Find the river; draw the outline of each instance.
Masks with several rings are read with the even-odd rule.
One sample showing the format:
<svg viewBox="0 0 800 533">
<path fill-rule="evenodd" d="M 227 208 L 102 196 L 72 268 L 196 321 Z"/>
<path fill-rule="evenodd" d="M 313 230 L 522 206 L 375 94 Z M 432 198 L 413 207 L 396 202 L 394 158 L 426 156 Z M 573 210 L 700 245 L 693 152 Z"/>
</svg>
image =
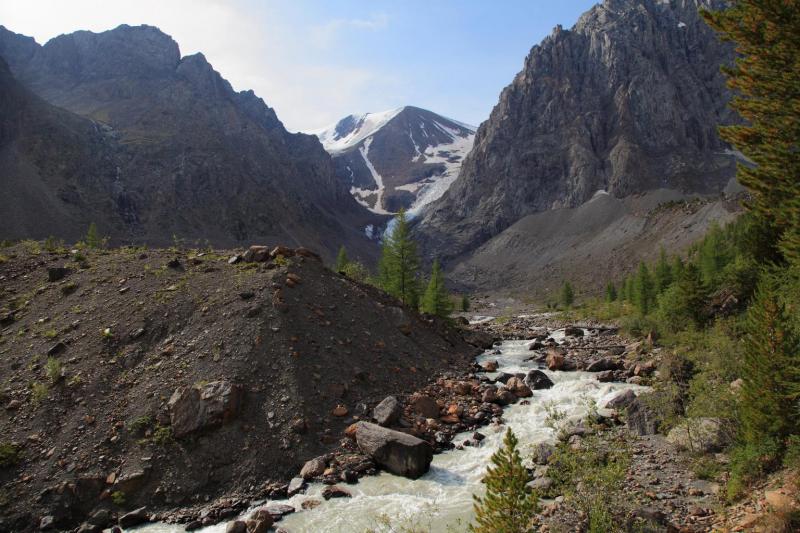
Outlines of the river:
<svg viewBox="0 0 800 533">
<path fill-rule="evenodd" d="M 306 492 L 287 499 L 268 503 L 285 503 L 293 506 L 299 511 L 289 515 L 275 525 L 291 532 L 386 532 L 404 530 L 441 532 L 464 531 L 472 516 L 472 494 L 482 492 L 481 480 L 491 455 L 501 445 L 504 432 L 509 425 L 520 441 L 524 458 L 533 446 L 544 441 L 555 442 L 554 431 L 548 423 L 548 413 L 559 412 L 564 416 L 562 423 L 582 419 L 593 405 L 601 406 L 621 390 L 642 388 L 622 383 L 601 383 L 589 372 L 552 372 L 544 370 L 554 383 L 551 389 L 535 391 L 527 404 L 518 403 L 504 408 L 504 425 L 489 425 L 478 430 L 487 437 L 479 446 L 451 450 L 434 456 L 430 471 L 419 479 L 411 480 L 386 473 L 361 479 L 358 484 L 347 486 L 353 497 L 324 501 L 312 510 L 300 510 L 302 501 L 309 499 L 321 500 L 322 484 L 312 484 Z M 537 363 L 524 361 L 532 354 L 527 348 L 531 341 L 504 341 L 500 346 L 479 356 L 478 361 L 496 359 L 502 372 L 512 373 L 525 372 L 538 367 Z M 178 533 L 183 531 L 183 525 L 150 524 L 135 530 L 141 533 Z M 222 523 L 199 530 L 205 533 L 225 533 L 226 524 Z M 563 342 L 563 329 L 550 334 L 559 342 Z M 453 443 L 463 442 L 471 433 L 456 435 Z M 500 354 L 490 353 L 499 348 Z"/>
</svg>

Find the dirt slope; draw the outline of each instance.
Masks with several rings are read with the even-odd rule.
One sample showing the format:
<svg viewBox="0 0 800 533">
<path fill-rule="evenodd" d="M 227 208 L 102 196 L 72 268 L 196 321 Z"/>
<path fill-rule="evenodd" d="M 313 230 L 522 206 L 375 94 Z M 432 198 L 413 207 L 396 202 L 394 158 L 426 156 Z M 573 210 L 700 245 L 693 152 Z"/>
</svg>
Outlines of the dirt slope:
<svg viewBox="0 0 800 533">
<path fill-rule="evenodd" d="M 18 459 L 1 468 L 0 531 L 36 529 L 43 516 L 52 516 L 57 527 L 72 525 L 99 506 L 117 511 L 146 504 L 149 509 L 187 505 L 235 492 L 258 495 L 271 480 L 294 476 L 304 461 L 330 449 L 356 414 L 390 394 L 417 389 L 443 370 L 468 364 L 476 352 L 454 329 L 422 319 L 371 287 L 362 286 L 328 270 L 313 256 L 296 256 L 264 263 L 228 263 L 231 252 L 195 252 L 134 248 L 105 251 L 42 251 L 32 242 L 0 250 L 0 406 L 0 438 L 5 450 L 18 450 Z M 201 417 L 225 421 L 179 437 L 167 403 L 177 388 L 184 387 L 220 392 L 218 381 L 230 395 L 214 397 L 198 412 L 196 398 L 188 403 L 189 422 Z M 48 281 L 48 268 L 67 267 L 64 279 Z M 346 407 L 347 415 L 333 416 L 338 405 Z"/>
</svg>

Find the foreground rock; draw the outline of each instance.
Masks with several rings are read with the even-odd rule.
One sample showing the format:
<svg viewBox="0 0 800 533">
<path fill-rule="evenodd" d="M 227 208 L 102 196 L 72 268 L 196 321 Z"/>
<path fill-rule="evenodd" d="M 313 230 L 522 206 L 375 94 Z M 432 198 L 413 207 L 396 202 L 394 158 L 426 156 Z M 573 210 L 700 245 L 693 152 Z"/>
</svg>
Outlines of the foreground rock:
<svg viewBox="0 0 800 533">
<path fill-rule="evenodd" d="M 215 381 L 210 383 L 188 387 L 180 387 L 174 392 L 168 403 L 173 436 L 179 438 L 204 429 L 218 426 L 234 418 L 239 411 L 242 393 L 241 387 L 226 381 Z"/>
<path fill-rule="evenodd" d="M 375 407 L 373 411 L 373 417 L 380 426 L 390 426 L 397 422 L 402 415 L 403 411 L 402 405 L 396 397 L 392 396 L 388 396 Z"/>
<path fill-rule="evenodd" d="M 376 424 L 365 422 L 358 422 L 355 426 L 355 439 L 359 449 L 388 471 L 394 474 L 414 479 L 418 478 L 428 471 L 433 455 L 433 449 L 427 442 L 408 434 L 384 428 Z"/>
</svg>

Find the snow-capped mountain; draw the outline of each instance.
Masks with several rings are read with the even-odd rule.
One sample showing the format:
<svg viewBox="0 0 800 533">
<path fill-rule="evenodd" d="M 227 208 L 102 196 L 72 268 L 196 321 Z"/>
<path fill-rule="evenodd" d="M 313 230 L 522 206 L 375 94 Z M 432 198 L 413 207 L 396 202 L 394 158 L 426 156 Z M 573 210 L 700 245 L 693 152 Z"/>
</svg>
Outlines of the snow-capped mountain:
<svg viewBox="0 0 800 533">
<path fill-rule="evenodd" d="M 315 134 L 334 159 L 337 177 L 347 184 L 357 201 L 375 213 L 390 214 L 404 208 L 414 215 L 425 205 L 439 198 L 456 179 L 463 160 L 472 147 L 476 128 L 420 108 L 406 106 L 382 112 L 359 115 L 349 115 L 330 127 L 309 133 Z"/>
</svg>

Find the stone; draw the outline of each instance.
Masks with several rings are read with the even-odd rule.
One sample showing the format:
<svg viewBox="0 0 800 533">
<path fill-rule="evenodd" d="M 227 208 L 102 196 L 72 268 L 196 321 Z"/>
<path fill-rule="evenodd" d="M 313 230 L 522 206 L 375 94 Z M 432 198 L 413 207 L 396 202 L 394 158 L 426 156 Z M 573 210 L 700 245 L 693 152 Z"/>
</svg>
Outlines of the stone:
<svg viewBox="0 0 800 533">
<path fill-rule="evenodd" d="M 556 348 L 552 348 L 547 351 L 547 357 L 544 362 L 549 370 L 564 370 L 567 361 L 562 352 Z"/>
<path fill-rule="evenodd" d="M 267 247 L 263 246 L 253 245 L 246 251 L 243 257 L 243 261 L 248 262 L 265 262 L 269 257 L 269 251 Z"/>
<path fill-rule="evenodd" d="M 632 403 L 636 400 L 636 395 L 630 388 L 617 394 L 605 403 L 605 407 L 611 409 L 625 409 Z"/>
<path fill-rule="evenodd" d="M 62 353 L 67 349 L 67 345 L 63 342 L 58 342 L 48 349 L 47 356 L 56 356 Z"/>
<path fill-rule="evenodd" d="M 17 410 L 22 406 L 22 402 L 20 400 L 12 399 L 5 407 L 5 409 L 9 411 L 13 411 Z"/>
<path fill-rule="evenodd" d="M 266 506 L 266 511 L 270 514 L 274 521 L 280 520 L 283 516 L 294 513 L 296 510 L 293 506 L 285 504 L 270 504 Z"/>
<path fill-rule="evenodd" d="M 539 465 L 546 465 L 553 454 L 556 450 L 555 446 L 549 443 L 540 443 L 535 446 L 533 451 L 532 458 L 535 463 Z"/>
<path fill-rule="evenodd" d="M 325 500 L 329 500 L 333 498 L 349 498 L 353 495 L 347 490 L 337 485 L 332 485 L 324 488 L 322 492 L 322 495 Z"/>
<path fill-rule="evenodd" d="M 499 366 L 497 361 L 495 360 L 488 360 L 481 363 L 480 364 L 480 365 L 485 372 L 496 372 Z"/>
<path fill-rule="evenodd" d="M 434 450 L 427 442 L 408 434 L 388 429 L 378 425 L 366 422 L 357 422 L 356 427 L 356 442 L 361 452 L 369 456 L 378 464 L 391 473 L 414 479 L 419 477 L 428 471 Z"/>
<path fill-rule="evenodd" d="M 268 533 L 273 523 L 272 519 L 253 520 L 251 519 L 246 521 L 247 533 Z"/>
<path fill-rule="evenodd" d="M 347 407 L 341 404 L 339 404 L 332 410 L 331 414 L 336 417 L 343 417 L 347 415 L 349 411 L 348 411 Z"/>
<path fill-rule="evenodd" d="M 610 370 L 602 371 L 596 373 L 595 378 L 599 381 L 597 382 L 606 383 L 615 381 L 615 376 L 614 371 Z"/>
<path fill-rule="evenodd" d="M 118 521 L 119 526 L 124 529 L 130 528 L 148 521 L 149 518 L 146 512 L 146 507 L 141 507 L 121 516 Z"/>
<path fill-rule="evenodd" d="M 439 418 L 439 407 L 435 400 L 429 396 L 421 394 L 415 394 L 411 399 L 410 403 L 414 411 L 426 418 Z"/>
<path fill-rule="evenodd" d="M 188 387 L 180 387 L 175 390 L 168 403 L 173 437 L 181 438 L 195 432 L 224 424 L 236 417 L 241 406 L 242 394 L 241 386 L 225 381 L 215 381 L 210 383 Z"/>
<path fill-rule="evenodd" d="M 630 430 L 639 435 L 653 435 L 657 433 L 659 425 L 659 420 L 657 414 L 639 397 L 638 397 L 627 406 L 627 424 Z"/>
<path fill-rule="evenodd" d="M 722 423 L 720 419 L 712 418 L 690 418 L 670 430 L 666 437 L 667 441 L 671 443 L 681 450 L 687 450 L 695 452 L 709 453 L 719 451 L 729 442 Z"/>
<path fill-rule="evenodd" d="M 791 496 L 786 493 L 785 489 L 765 490 L 764 497 L 765 501 L 773 510 L 777 511 L 790 510 L 797 506 Z"/>
<path fill-rule="evenodd" d="M 295 477 L 290 480 L 288 485 L 287 494 L 288 497 L 291 497 L 297 494 L 304 492 L 307 485 L 303 477 Z"/>
<path fill-rule="evenodd" d="M 509 405 L 515 402 L 517 398 L 514 394 L 505 387 L 502 387 L 497 390 L 496 397 L 494 403 L 498 405 Z"/>
<path fill-rule="evenodd" d="M 548 477 L 540 477 L 527 483 L 527 486 L 534 490 L 545 492 L 551 488 L 555 484 L 554 480 Z"/>
<path fill-rule="evenodd" d="M 305 463 L 300 472 L 300 476 L 305 480 L 313 479 L 322 475 L 327 467 L 327 460 L 322 456 L 310 460 Z"/>
<path fill-rule="evenodd" d="M 61 267 L 48 267 L 47 271 L 48 275 L 48 281 L 53 282 L 59 281 L 65 277 L 71 272 L 67 267 L 59 266 Z"/>
<path fill-rule="evenodd" d="M 377 405 L 373 410 L 373 417 L 378 424 L 382 426 L 387 427 L 392 425 L 399 421 L 403 413 L 403 406 L 395 396 L 388 396 Z"/>
<path fill-rule="evenodd" d="M 542 370 L 534 369 L 529 371 L 525 378 L 525 383 L 533 390 L 550 389 L 553 385 L 552 381 Z"/>
<path fill-rule="evenodd" d="M 238 263 L 242 261 L 242 257 L 239 255 L 233 255 L 235 256 L 231 256 L 228 260 L 228 264 L 233 265 Z"/>
<path fill-rule="evenodd" d="M 518 398 L 528 397 L 532 396 L 532 392 L 530 387 L 527 386 L 523 380 L 517 377 L 511 377 L 506 384 L 506 386 L 510 392 Z"/>
<path fill-rule="evenodd" d="M 304 510 L 310 510 L 316 508 L 322 503 L 318 500 L 314 499 L 306 499 L 308 500 L 304 500 L 301 504 L 301 508 Z"/>
<path fill-rule="evenodd" d="M 285 246 L 280 245 L 273 248 L 270 252 L 270 257 L 274 259 L 280 256 L 286 258 L 295 257 L 295 250 L 292 249 Z"/>
<path fill-rule="evenodd" d="M 470 330 L 466 329 L 461 331 L 462 337 L 466 343 L 467 343 L 478 348 L 486 350 L 492 348 L 494 343 L 494 339 L 492 335 L 483 331 L 477 330 Z"/>
<path fill-rule="evenodd" d="M 574 337 L 584 337 L 584 331 L 582 328 L 571 326 L 564 328 L 564 332 L 565 336 Z"/>
<path fill-rule="evenodd" d="M 51 515 L 46 515 L 41 518 L 39 522 L 39 529 L 42 531 L 46 531 L 54 528 L 54 517 Z"/>
<path fill-rule="evenodd" d="M 599 372 L 603 371 L 616 370 L 619 368 L 619 364 L 611 358 L 600 358 L 592 361 L 586 366 L 585 370 L 589 372 Z"/>
<path fill-rule="evenodd" d="M 225 533 L 247 533 L 247 524 L 243 521 L 238 520 L 234 521 L 228 523 L 225 530 Z"/>
</svg>

